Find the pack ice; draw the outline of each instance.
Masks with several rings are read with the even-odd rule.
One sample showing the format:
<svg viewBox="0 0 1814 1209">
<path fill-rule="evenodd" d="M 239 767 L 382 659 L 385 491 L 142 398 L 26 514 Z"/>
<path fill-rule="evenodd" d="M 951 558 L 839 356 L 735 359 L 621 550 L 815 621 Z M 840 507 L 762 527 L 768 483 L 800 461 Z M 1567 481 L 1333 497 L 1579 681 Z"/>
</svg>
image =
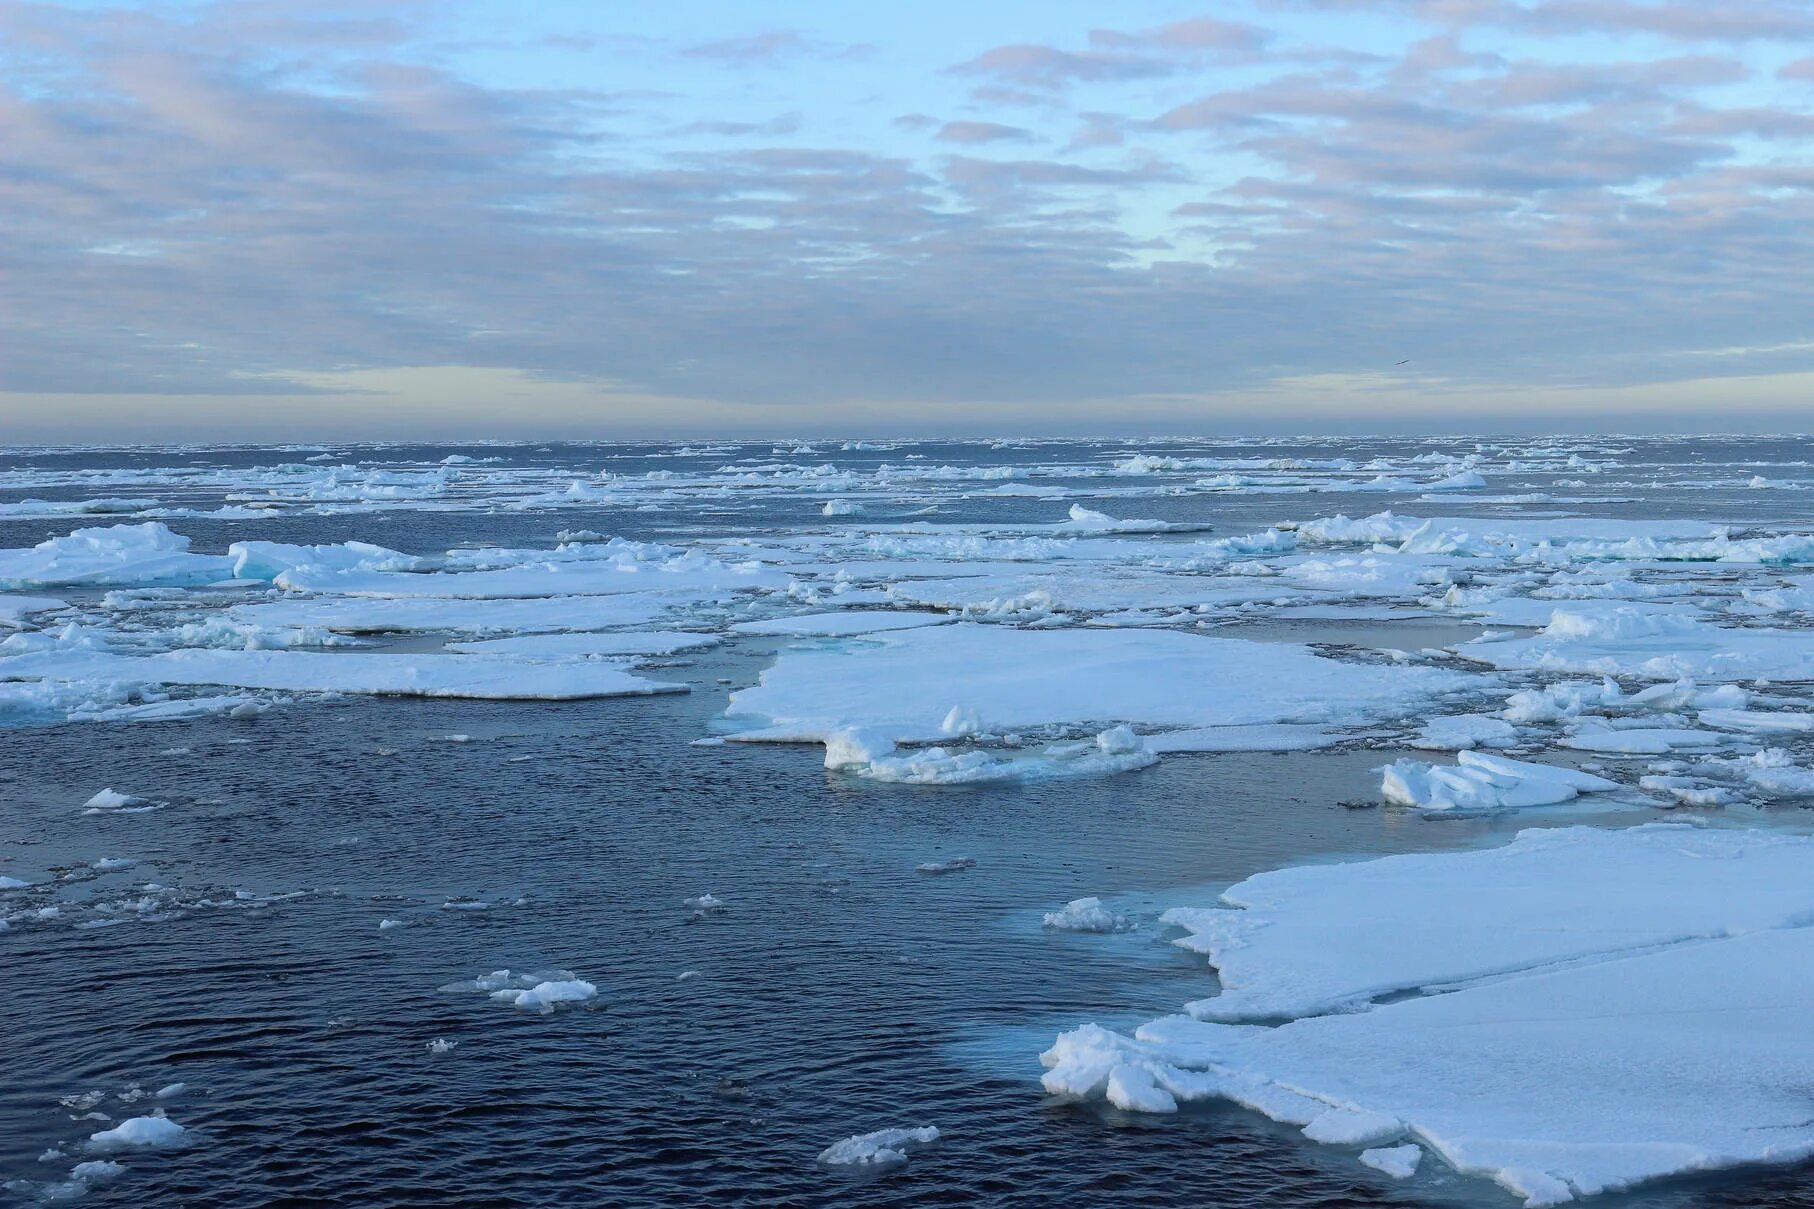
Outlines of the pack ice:
<svg viewBox="0 0 1814 1209">
<path fill-rule="evenodd" d="M 1461 1172 L 1491 1179 L 1538 1207 L 1681 1173 L 1749 1163 L 1789 1162 L 1814 1154 L 1814 1122 L 1806 1090 L 1814 1081 L 1814 1054 L 1805 1043 L 1814 1006 L 1814 837 L 1655 823 L 1618 832 L 1581 827 L 1526 831 L 1504 848 L 1279 870 L 1242 881 L 1223 896 L 1229 908 L 1173 909 L 1164 920 L 1188 930 L 1180 945 L 1205 954 L 1221 975 L 1223 993 L 1124 1035 L 1091 1024 L 1064 1034 L 1042 1058 L 1049 1093 L 1105 1099 L 1130 1111 L 1170 1111 L 1182 1100 L 1224 1097 L 1296 1126 L 1314 1140 L 1364 1149 L 1415 1143 Z"/>
</svg>

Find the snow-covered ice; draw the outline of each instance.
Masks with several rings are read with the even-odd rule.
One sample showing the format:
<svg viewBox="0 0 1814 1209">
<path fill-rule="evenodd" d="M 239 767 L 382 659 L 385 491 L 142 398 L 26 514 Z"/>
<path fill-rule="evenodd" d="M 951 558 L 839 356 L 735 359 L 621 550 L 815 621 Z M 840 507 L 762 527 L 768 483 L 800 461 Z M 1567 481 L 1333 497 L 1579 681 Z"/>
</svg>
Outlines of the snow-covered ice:
<svg viewBox="0 0 1814 1209">
<path fill-rule="evenodd" d="M 862 648 L 784 651 L 757 687 L 732 693 L 729 714 L 766 723 L 745 738 L 823 742 L 838 731 L 861 726 L 900 742 L 948 738 L 945 722 L 954 709 L 969 711 L 989 731 L 1108 722 L 1155 729 L 1368 720 L 1411 712 L 1443 694 L 1476 686 L 1475 677 L 1442 669 L 1345 663 L 1317 655 L 1306 647 L 1149 630 L 1017 630 L 967 623 L 878 635 Z"/>
<path fill-rule="evenodd" d="M 1430 812 L 1474 812 L 1551 805 L 1571 800 L 1585 792 L 1617 791 L 1619 784 L 1602 777 L 1570 768 L 1519 761 L 1469 750 L 1459 751 L 1456 765 L 1449 766 L 1402 760 L 1382 768 L 1382 795 L 1387 802 Z"/>
<path fill-rule="evenodd" d="M 819 1154 L 818 1162 L 829 1165 L 887 1166 L 906 1162 L 908 1149 L 935 1141 L 941 1136 L 936 1126 L 914 1128 L 889 1128 L 847 1138 L 828 1147 Z"/>
<path fill-rule="evenodd" d="M 1058 911 L 1045 913 L 1042 923 L 1045 927 L 1063 931 L 1094 933 L 1107 933 L 1125 930 L 1133 925 L 1127 916 L 1116 913 L 1103 906 L 1100 898 L 1092 896 L 1072 900 Z"/>
<path fill-rule="evenodd" d="M 181 1145 L 186 1141 L 187 1130 L 181 1124 L 162 1116 L 141 1116 L 127 1119 L 108 1129 L 95 1132 L 87 1140 L 86 1147 L 92 1153 L 108 1154 L 128 1151 L 161 1149 Z"/>
<path fill-rule="evenodd" d="M 1372 1148 L 1417 1141 L 1457 1170 L 1495 1180 L 1533 1205 L 1553 1204 L 1675 1173 L 1750 1163 L 1793 1161 L 1814 1152 L 1814 1127 L 1803 1090 L 1814 1077 L 1814 1056 L 1802 1043 L 1814 981 L 1814 836 L 1654 824 L 1615 832 L 1584 827 L 1526 831 L 1501 848 L 1278 870 L 1233 886 L 1223 898 L 1239 908 L 1175 909 L 1165 914 L 1218 969 L 1224 992 L 1124 1036 L 1091 1024 L 1063 1035 L 1044 1056 L 1048 1092 L 1105 1098 L 1125 1108 L 1165 1112 L 1181 1100 L 1224 1097 L 1300 1127 L 1313 1139 Z M 1283 1019 L 1277 1028 L 1224 1022 Z"/>
</svg>

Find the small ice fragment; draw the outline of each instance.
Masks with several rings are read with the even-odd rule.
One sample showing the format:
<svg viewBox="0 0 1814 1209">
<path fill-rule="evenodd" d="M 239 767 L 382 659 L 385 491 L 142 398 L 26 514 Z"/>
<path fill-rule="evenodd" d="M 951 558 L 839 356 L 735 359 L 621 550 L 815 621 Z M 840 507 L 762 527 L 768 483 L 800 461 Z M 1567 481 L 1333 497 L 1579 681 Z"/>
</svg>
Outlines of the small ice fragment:
<svg viewBox="0 0 1814 1209">
<path fill-rule="evenodd" d="M 1396 1179 L 1406 1179 L 1415 1172 L 1423 1156 L 1423 1149 L 1414 1143 L 1404 1145 L 1363 1150 L 1358 1157 L 1362 1164 L 1380 1171 Z"/>
<path fill-rule="evenodd" d="M 979 713 L 974 707 L 953 706 L 946 715 L 940 728 L 942 734 L 953 737 L 977 734 L 983 729 L 982 721 Z"/>
<path fill-rule="evenodd" d="M 398 919 L 384 918 L 379 922 L 378 927 L 380 931 L 393 929 L 404 925 L 404 921 Z"/>
<path fill-rule="evenodd" d="M 134 867 L 139 863 L 135 858 L 113 857 L 99 859 L 91 864 L 91 869 L 101 872 L 108 872 L 129 869 Z"/>
<path fill-rule="evenodd" d="M 977 864 L 973 858 L 963 857 L 958 857 L 942 862 L 929 862 L 920 864 L 917 868 L 919 873 L 931 875 L 942 875 L 973 867 Z"/>
<path fill-rule="evenodd" d="M 897 748 L 891 737 L 879 729 L 864 727 L 851 727 L 834 730 L 826 736 L 824 764 L 827 769 L 859 768 L 869 765 L 877 759 L 892 756 Z"/>
<path fill-rule="evenodd" d="M 684 899 L 684 905 L 697 910 L 707 912 L 717 912 L 725 910 L 725 901 L 709 893 L 700 896 Z"/>
<path fill-rule="evenodd" d="M 144 800 L 132 795 L 120 793 L 109 787 L 93 795 L 84 805 L 85 810 L 97 811 L 116 810 L 131 806 Z"/>
<path fill-rule="evenodd" d="M 1109 1071 L 1105 1094 L 1111 1104 L 1126 1111 L 1157 1113 L 1169 1113 L 1177 1111 L 1177 1100 L 1171 1093 L 1158 1085 L 1151 1071 L 1143 1066 L 1120 1062 Z"/>
<path fill-rule="evenodd" d="M 159 1099 L 172 1098 L 181 1094 L 186 1088 L 186 1083 L 180 1081 L 168 1084 L 160 1088 L 154 1093 L 154 1097 Z"/>
<path fill-rule="evenodd" d="M 127 1170 L 124 1166 L 113 1160 L 89 1160 L 77 1164 L 71 1169 L 70 1178 L 81 1182 L 96 1182 L 116 1178 Z"/>
<path fill-rule="evenodd" d="M 520 1010 L 537 1012 L 544 1015 L 552 1013 L 559 1004 L 588 1001 L 596 997 L 597 990 L 594 984 L 581 980 L 544 981 L 526 989 L 508 988 L 492 992 L 491 999 L 508 1002 Z"/>
<path fill-rule="evenodd" d="M 697 970 L 685 970 L 677 976 L 677 981 L 690 981 L 700 977 L 700 972 Z"/>
<path fill-rule="evenodd" d="M 443 1038 L 436 1038 L 424 1043 L 427 1053 L 437 1056 L 446 1054 L 457 1046 L 458 1042 Z"/>
<path fill-rule="evenodd" d="M 1043 918 L 1044 927 L 1074 932 L 1107 933 L 1124 930 L 1132 925 L 1127 917 L 1113 913 L 1104 907 L 1099 898 L 1092 896 L 1072 900 L 1060 911 L 1046 913 Z"/>
<path fill-rule="evenodd" d="M 24 888 L 31 884 L 25 881 L 15 878 L 7 876 L 0 876 L 0 890 L 8 890 Z"/>
<path fill-rule="evenodd" d="M 111 1129 L 96 1132 L 88 1138 L 87 1149 L 95 1153 L 113 1153 L 126 1150 L 157 1149 L 180 1144 L 187 1132 L 183 1126 L 165 1117 L 153 1116 L 129 1118 Z"/>
<path fill-rule="evenodd" d="M 831 1145 L 819 1154 L 818 1161 L 828 1165 L 857 1165 L 878 1166 L 904 1163 L 907 1157 L 905 1150 L 911 1146 L 933 1142 L 941 1136 L 936 1126 L 911 1129 L 892 1128 L 850 1137 Z"/>
</svg>

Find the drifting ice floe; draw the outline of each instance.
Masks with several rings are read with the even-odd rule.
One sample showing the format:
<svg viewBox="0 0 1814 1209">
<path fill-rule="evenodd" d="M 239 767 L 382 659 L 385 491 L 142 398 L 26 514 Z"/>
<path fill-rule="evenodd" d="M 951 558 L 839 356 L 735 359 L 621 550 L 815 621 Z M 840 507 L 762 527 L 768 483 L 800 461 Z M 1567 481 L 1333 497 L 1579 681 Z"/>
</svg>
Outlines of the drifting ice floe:
<svg viewBox="0 0 1814 1209">
<path fill-rule="evenodd" d="M 955 713 L 975 719 L 968 733 L 1106 721 L 1155 728 L 1358 721 L 1403 714 L 1446 692 L 1470 688 L 1479 682 L 1467 674 L 1429 668 L 1349 664 L 1318 656 L 1305 647 L 1146 630 L 1018 630 L 974 624 L 958 624 L 880 635 L 861 649 L 785 650 L 757 687 L 733 693 L 728 714 L 766 720 L 767 727 L 740 737 L 780 741 L 823 741 L 856 727 L 897 742 L 936 740 L 957 733 L 946 726 Z"/>
<path fill-rule="evenodd" d="M 936 1127 L 916 1128 L 889 1128 L 847 1138 L 830 1146 L 819 1154 L 818 1162 L 829 1165 L 853 1165 L 880 1166 L 906 1163 L 908 1148 L 937 1140 L 941 1134 Z"/>
<path fill-rule="evenodd" d="M 909 629 L 940 624 L 948 620 L 945 615 L 916 612 L 867 610 L 845 610 L 737 623 L 731 627 L 732 632 L 751 635 L 814 636 L 830 637 L 867 634 L 900 629 Z"/>
<path fill-rule="evenodd" d="M 231 558 L 187 553 L 191 539 L 177 535 L 159 522 L 148 523 L 79 529 L 64 537 L 48 539 L 29 549 L 0 550 L 0 588 L 10 591 L 42 587 L 157 584 L 200 585 L 233 577 Z"/>
<path fill-rule="evenodd" d="M 144 656 L 116 654 L 91 649 L 68 653 L 52 649 L 0 660 L 0 679 L 52 679 L 152 685 L 220 685 L 251 689 L 464 698 L 564 700 L 686 691 L 685 686 L 644 680 L 608 662 L 589 660 L 555 663 L 498 655 L 333 654 L 291 651 L 215 650 L 191 648 Z"/>
<path fill-rule="evenodd" d="M 481 991 L 494 1001 L 510 1004 L 519 1010 L 551 1015 L 560 1005 L 586 1002 L 596 998 L 597 989 L 594 984 L 577 978 L 571 971 L 555 970 L 518 974 L 503 968 L 470 981 L 452 984 L 441 989 L 449 991 Z"/>
<path fill-rule="evenodd" d="M 1622 607 L 1587 611 L 1558 608 L 1548 626 L 1530 638 L 1471 643 L 1455 648 L 1458 655 L 1498 668 L 1630 676 L 1650 680 L 1702 679 L 1719 681 L 1762 678 L 1776 680 L 1814 680 L 1814 634 L 1804 630 L 1748 629 L 1715 626 L 1694 617 Z"/>
<path fill-rule="evenodd" d="M 1814 1129 L 1803 1090 L 1814 1077 L 1814 1056 L 1803 1043 L 1814 976 L 1814 838 L 1655 824 L 1618 832 L 1581 828 L 1523 832 L 1505 848 L 1280 870 L 1247 880 L 1223 896 L 1244 910 L 1177 909 L 1163 917 L 1190 930 L 1186 946 L 1207 954 L 1220 973 L 1224 993 L 1124 1036 L 1091 1025 L 1063 1035 L 1045 1056 L 1049 1092 L 1107 1098 L 1123 1108 L 1168 1112 L 1179 1100 L 1226 1097 L 1304 1129 L 1314 1139 L 1370 1148 L 1413 1138 L 1461 1172 L 1492 1178 L 1533 1205 L 1548 1205 L 1679 1172 L 1758 1162 L 1790 1162 L 1814 1152 Z M 1295 1018 L 1277 1028 L 1213 1022 Z"/>
<path fill-rule="evenodd" d="M 1043 926 L 1057 930 L 1093 933 L 1106 933 L 1124 930 L 1132 926 L 1132 920 L 1109 910 L 1103 906 L 1100 899 L 1094 896 L 1072 900 L 1059 911 L 1046 913 L 1043 917 Z"/>
<path fill-rule="evenodd" d="M 1551 805 L 1570 800 L 1585 792 L 1607 792 L 1621 788 L 1616 782 L 1574 769 L 1531 763 L 1465 750 L 1458 753 L 1456 766 L 1445 766 L 1402 760 L 1383 768 L 1382 795 L 1387 802 L 1430 812 L 1476 812 Z"/>
<path fill-rule="evenodd" d="M 15 629 L 24 627 L 33 615 L 60 609 L 66 607 L 66 602 L 56 598 L 10 595 L 0 597 L 0 628 Z"/>
<path fill-rule="evenodd" d="M 182 1144 L 186 1139 L 187 1129 L 176 1122 L 161 1116 L 142 1116 L 128 1119 L 109 1129 L 96 1132 L 89 1137 L 86 1145 L 89 1152 L 104 1154 L 135 1150 L 162 1149 Z"/>
</svg>

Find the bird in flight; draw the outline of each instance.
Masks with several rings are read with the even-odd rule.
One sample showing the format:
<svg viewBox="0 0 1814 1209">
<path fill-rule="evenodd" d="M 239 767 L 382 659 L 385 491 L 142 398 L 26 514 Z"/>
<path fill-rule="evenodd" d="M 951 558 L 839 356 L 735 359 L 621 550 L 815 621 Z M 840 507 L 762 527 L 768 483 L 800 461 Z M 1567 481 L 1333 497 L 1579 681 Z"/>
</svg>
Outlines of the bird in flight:
<svg viewBox="0 0 1814 1209">
<path fill-rule="evenodd" d="M 1398 367 L 1409 363 L 1410 359 L 1406 359 L 1395 363 Z"/>
</svg>

